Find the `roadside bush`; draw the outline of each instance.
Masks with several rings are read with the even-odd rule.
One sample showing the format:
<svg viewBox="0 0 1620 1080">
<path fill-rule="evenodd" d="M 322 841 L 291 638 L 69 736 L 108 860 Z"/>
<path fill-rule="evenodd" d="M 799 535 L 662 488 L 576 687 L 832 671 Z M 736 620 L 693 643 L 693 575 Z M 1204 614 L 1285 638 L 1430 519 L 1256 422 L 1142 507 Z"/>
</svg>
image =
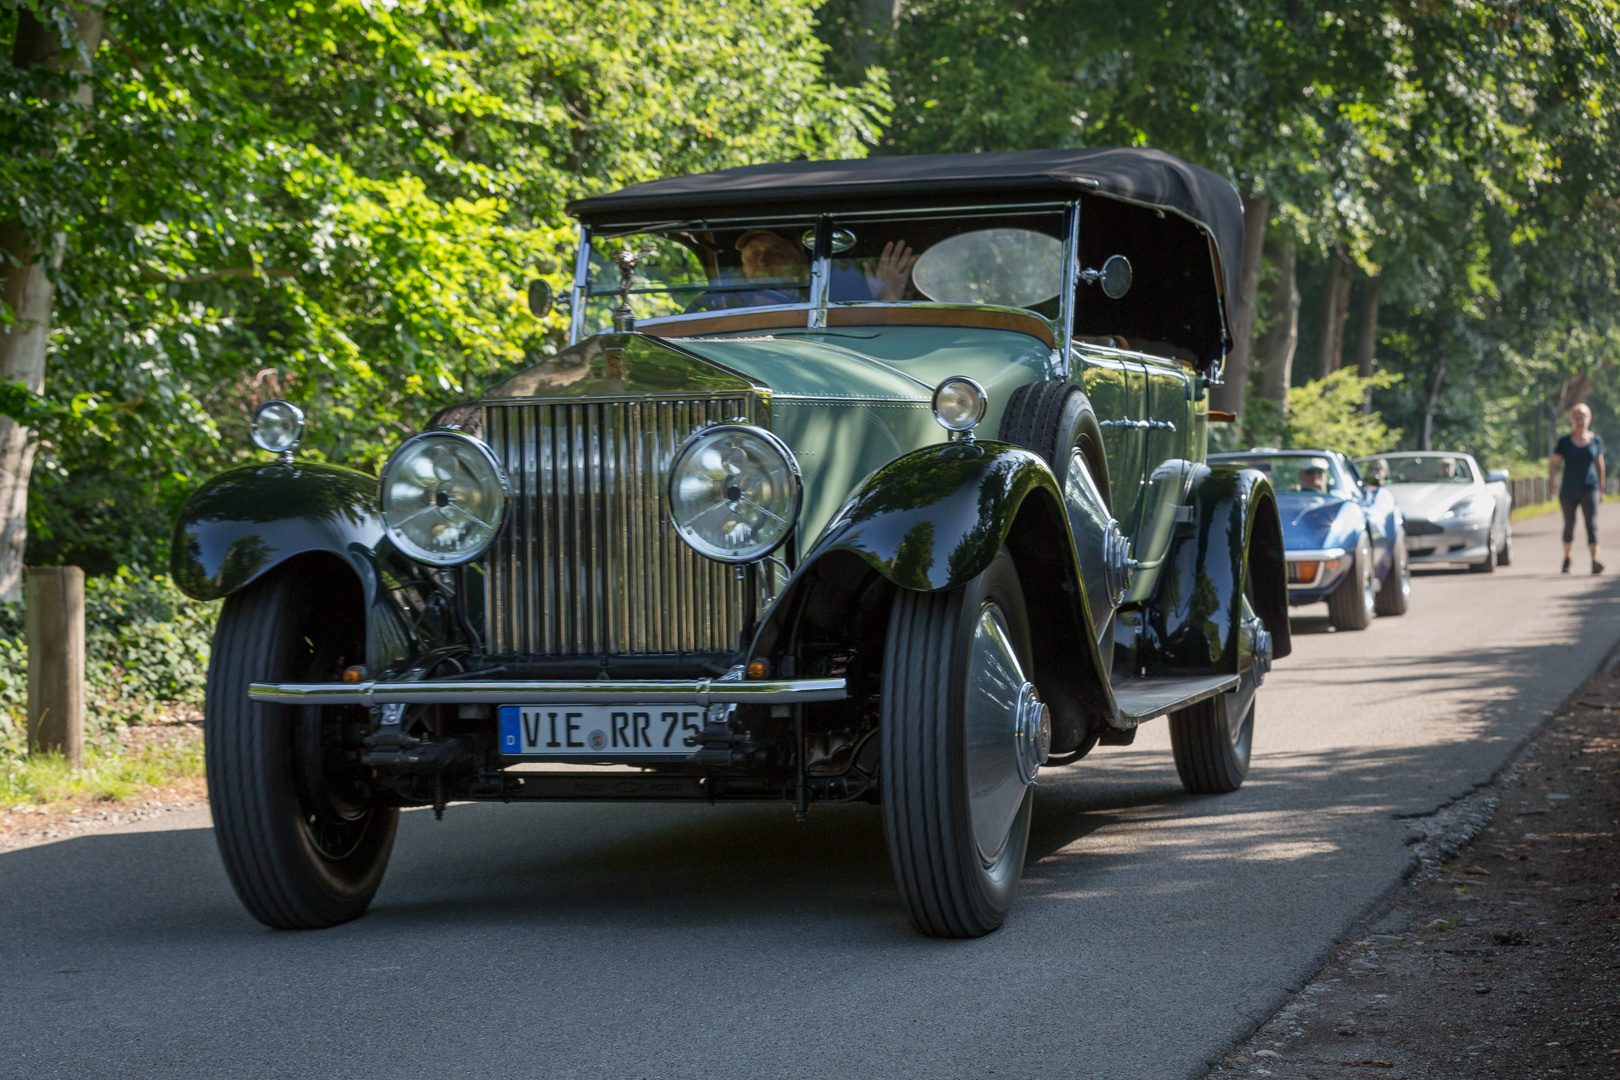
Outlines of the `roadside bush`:
<svg viewBox="0 0 1620 1080">
<path fill-rule="evenodd" d="M 200 707 L 217 605 L 193 601 L 181 594 L 167 578 L 144 578 L 123 567 L 113 576 L 91 578 L 86 581 L 87 739 L 97 742 L 122 724 L 147 722 L 175 703 Z M 0 754 L 24 752 L 27 691 L 27 655 L 24 604 L 0 605 Z"/>
</svg>

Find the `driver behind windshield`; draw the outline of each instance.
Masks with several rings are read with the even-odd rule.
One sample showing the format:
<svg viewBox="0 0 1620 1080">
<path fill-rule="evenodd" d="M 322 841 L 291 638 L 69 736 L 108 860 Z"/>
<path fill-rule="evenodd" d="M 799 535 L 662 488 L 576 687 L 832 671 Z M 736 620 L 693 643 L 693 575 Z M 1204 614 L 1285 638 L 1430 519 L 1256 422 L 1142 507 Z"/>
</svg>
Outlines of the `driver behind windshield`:
<svg viewBox="0 0 1620 1080">
<path fill-rule="evenodd" d="M 779 286 L 735 293 L 721 301 L 723 306 L 760 306 L 801 303 L 808 299 L 805 288 L 792 286 L 809 279 L 810 261 L 801 246 L 770 230 L 748 230 L 736 241 L 735 248 L 740 254 L 743 277 L 751 281 L 769 282 Z"/>
<path fill-rule="evenodd" d="M 1301 491 L 1326 493 L 1326 473 L 1324 468 L 1313 463 L 1299 469 L 1298 474 Z"/>
</svg>

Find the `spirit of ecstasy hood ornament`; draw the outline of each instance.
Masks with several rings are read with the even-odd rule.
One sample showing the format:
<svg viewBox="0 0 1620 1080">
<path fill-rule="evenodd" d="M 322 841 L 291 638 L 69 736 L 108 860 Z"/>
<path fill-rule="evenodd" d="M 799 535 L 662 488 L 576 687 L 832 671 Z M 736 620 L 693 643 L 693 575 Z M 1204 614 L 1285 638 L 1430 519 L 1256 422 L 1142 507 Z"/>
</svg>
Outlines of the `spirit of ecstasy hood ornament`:
<svg viewBox="0 0 1620 1080">
<path fill-rule="evenodd" d="M 651 248 L 637 250 L 626 247 L 615 251 L 610 259 L 619 267 L 621 276 L 619 292 L 619 302 L 612 314 L 613 329 L 621 333 L 633 331 L 635 327 L 635 316 L 629 301 L 634 272 L 642 260 L 655 253 Z"/>
</svg>

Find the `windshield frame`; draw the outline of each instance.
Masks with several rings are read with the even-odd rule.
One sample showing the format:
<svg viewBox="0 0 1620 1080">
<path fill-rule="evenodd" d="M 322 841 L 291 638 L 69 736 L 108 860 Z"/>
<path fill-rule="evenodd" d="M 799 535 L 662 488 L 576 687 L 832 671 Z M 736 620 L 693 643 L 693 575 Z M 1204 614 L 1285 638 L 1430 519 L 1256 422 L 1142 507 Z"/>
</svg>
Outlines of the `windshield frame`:
<svg viewBox="0 0 1620 1080">
<path fill-rule="evenodd" d="M 892 219 L 899 215 L 895 210 L 851 211 L 813 215 L 786 215 L 798 221 L 813 220 L 817 236 L 811 263 L 808 302 L 760 306 L 731 311 L 701 311 L 637 319 L 637 327 L 676 329 L 683 323 L 701 324 L 734 318 L 744 330 L 751 321 L 782 319 L 783 328 L 795 325 L 810 329 L 827 329 L 832 312 L 873 309 L 944 310 L 1006 313 L 1045 324 L 1061 357 L 1068 357 L 1079 268 L 1079 202 L 1073 200 L 1024 203 L 949 205 L 903 211 L 903 216 L 921 219 L 980 213 L 995 216 L 1046 211 L 1064 213 L 1058 316 L 1051 318 L 1031 309 L 984 304 L 925 301 L 830 301 L 833 223 L 875 219 Z M 780 226 L 784 217 L 753 214 L 741 217 L 710 217 L 617 224 L 610 230 L 597 230 L 581 225 L 570 299 L 569 345 L 576 344 L 586 336 L 593 238 L 677 229 L 738 228 Z M 803 313 L 803 322 L 793 322 L 792 313 Z"/>
</svg>

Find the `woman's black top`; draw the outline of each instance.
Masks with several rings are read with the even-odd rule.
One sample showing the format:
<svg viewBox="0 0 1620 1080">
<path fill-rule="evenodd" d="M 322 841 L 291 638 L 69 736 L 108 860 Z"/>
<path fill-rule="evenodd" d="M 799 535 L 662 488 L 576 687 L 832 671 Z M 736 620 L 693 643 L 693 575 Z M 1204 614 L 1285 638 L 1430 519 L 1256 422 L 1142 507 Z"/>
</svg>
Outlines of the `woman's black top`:
<svg viewBox="0 0 1620 1080">
<path fill-rule="evenodd" d="M 1563 460 L 1563 471 L 1560 492 L 1568 494 L 1580 494 L 1597 489 L 1599 485 L 1598 461 L 1603 455 L 1603 445 L 1601 437 L 1594 433 L 1586 446 L 1578 446 L 1568 434 L 1561 437 L 1554 450 Z"/>
</svg>

